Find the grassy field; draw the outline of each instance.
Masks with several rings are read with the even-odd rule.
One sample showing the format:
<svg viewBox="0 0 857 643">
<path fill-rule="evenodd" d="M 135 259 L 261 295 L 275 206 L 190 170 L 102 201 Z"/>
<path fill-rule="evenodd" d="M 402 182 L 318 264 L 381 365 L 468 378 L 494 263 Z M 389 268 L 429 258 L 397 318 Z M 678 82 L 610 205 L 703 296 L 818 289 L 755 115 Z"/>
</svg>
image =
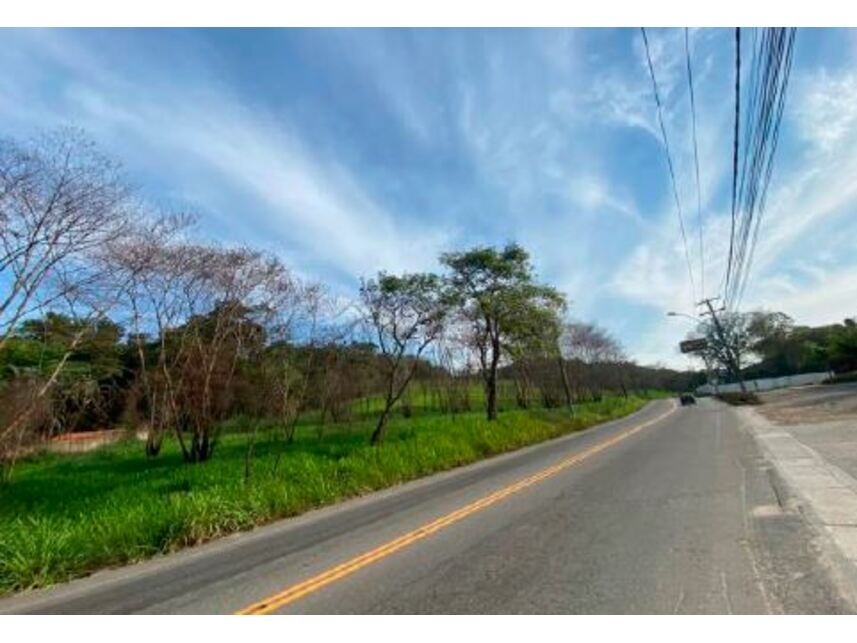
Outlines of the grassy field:
<svg viewBox="0 0 857 643">
<path fill-rule="evenodd" d="M 387 442 L 377 449 L 367 445 L 372 421 L 361 421 L 319 433 L 313 426 L 301 427 L 293 444 L 284 447 L 271 426 L 260 427 L 249 481 L 244 474 L 249 434 L 236 432 L 224 435 L 213 460 L 200 465 L 184 465 L 175 444 L 167 442 L 160 457 L 146 460 L 139 442 L 122 443 L 83 455 L 43 455 L 21 462 L 11 483 L 0 487 L 0 594 L 39 587 L 83 575 L 102 567 L 130 562 L 204 541 L 279 518 L 548 439 L 629 414 L 643 406 L 649 398 L 636 396 L 627 398 L 614 397 L 577 406 L 574 417 L 566 409 L 506 411 L 494 424 L 486 421 L 480 411 L 456 416 L 424 415 L 410 418 L 396 417 L 391 423 Z"/>
</svg>

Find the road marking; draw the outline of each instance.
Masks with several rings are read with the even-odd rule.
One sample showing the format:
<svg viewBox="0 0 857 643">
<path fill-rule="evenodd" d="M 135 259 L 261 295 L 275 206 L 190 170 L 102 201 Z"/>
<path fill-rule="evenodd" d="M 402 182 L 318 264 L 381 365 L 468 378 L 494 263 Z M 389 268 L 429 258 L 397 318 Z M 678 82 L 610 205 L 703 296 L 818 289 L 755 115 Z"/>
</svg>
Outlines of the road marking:
<svg viewBox="0 0 857 643">
<path fill-rule="evenodd" d="M 281 591 L 239 610 L 236 614 L 268 614 L 320 589 L 439 531 L 462 520 L 468 516 L 495 504 L 514 494 L 543 481 L 609 448 L 670 415 L 678 407 L 673 403 L 670 409 L 656 417 L 601 442 L 583 451 L 562 460 L 556 464 L 528 476 L 400 536 L 377 547 L 305 580 L 292 585 Z"/>
</svg>

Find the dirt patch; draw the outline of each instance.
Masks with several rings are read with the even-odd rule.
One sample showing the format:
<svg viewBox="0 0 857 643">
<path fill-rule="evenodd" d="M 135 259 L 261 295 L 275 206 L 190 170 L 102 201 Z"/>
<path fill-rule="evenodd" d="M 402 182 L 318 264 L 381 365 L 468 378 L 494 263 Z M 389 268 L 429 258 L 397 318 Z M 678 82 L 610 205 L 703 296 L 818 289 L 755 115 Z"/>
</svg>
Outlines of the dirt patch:
<svg viewBox="0 0 857 643">
<path fill-rule="evenodd" d="M 96 431 L 62 434 L 51 439 L 47 444 L 47 450 L 58 453 L 76 453 L 89 451 L 102 446 L 120 441 L 135 438 L 135 433 L 125 430 L 103 430 Z"/>
<path fill-rule="evenodd" d="M 834 385 L 818 385 L 772 391 L 760 394 L 764 404 L 756 408 L 757 412 L 773 422 L 789 425 L 800 425 L 831 422 L 846 420 L 857 420 L 857 383 Z"/>
</svg>

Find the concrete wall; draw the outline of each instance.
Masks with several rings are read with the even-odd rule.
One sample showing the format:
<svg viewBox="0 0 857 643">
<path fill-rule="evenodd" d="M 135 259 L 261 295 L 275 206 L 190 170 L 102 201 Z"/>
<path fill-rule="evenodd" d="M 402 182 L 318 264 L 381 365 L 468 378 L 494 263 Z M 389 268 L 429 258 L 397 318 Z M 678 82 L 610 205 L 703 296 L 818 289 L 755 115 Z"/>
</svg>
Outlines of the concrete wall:
<svg viewBox="0 0 857 643">
<path fill-rule="evenodd" d="M 760 392 L 774 389 L 813 384 L 818 384 L 832 375 L 827 372 L 819 372 L 817 373 L 809 373 L 772 378 L 764 378 L 752 380 L 746 380 L 745 385 L 748 391 Z M 696 393 L 702 395 L 720 392 L 740 392 L 740 384 L 734 383 L 730 384 L 724 384 L 713 387 L 708 384 L 702 385 L 696 389 Z"/>
</svg>

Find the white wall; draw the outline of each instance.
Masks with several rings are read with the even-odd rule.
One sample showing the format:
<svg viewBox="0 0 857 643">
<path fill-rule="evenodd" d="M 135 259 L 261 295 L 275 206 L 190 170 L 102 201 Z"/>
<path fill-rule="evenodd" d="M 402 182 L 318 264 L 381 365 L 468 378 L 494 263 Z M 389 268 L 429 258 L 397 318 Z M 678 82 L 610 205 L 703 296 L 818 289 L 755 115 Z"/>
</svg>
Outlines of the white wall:
<svg viewBox="0 0 857 643">
<path fill-rule="evenodd" d="M 748 391 L 758 392 L 781 388 L 811 384 L 818 384 L 832 375 L 827 372 L 819 372 L 817 373 L 809 373 L 794 375 L 772 378 L 764 378 L 752 380 L 746 380 L 745 385 Z M 696 393 L 701 395 L 719 392 L 740 392 L 741 389 L 739 383 L 732 383 L 728 384 L 723 384 L 713 387 L 708 384 L 702 385 L 696 389 Z"/>
</svg>

